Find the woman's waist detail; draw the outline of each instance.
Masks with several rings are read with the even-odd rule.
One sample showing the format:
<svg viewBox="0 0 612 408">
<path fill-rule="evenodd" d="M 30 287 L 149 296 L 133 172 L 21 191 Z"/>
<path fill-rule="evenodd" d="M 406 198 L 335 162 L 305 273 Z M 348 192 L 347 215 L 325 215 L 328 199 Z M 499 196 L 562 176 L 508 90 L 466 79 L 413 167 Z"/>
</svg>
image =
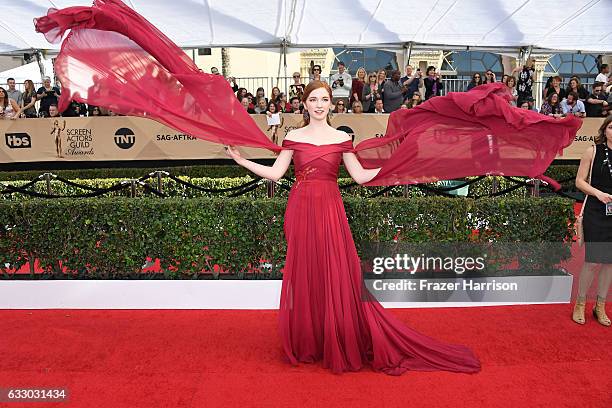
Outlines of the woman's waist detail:
<svg viewBox="0 0 612 408">
<path fill-rule="evenodd" d="M 296 182 L 337 182 L 337 172 L 330 171 L 327 169 L 323 169 L 315 167 L 308 167 L 298 170 L 296 170 L 295 175 Z"/>
</svg>

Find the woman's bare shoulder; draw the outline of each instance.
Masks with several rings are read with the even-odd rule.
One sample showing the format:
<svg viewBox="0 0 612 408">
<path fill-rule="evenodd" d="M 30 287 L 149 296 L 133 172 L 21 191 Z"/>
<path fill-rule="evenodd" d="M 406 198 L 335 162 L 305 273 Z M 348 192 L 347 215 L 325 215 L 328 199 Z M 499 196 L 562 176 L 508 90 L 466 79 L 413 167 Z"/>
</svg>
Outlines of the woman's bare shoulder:
<svg viewBox="0 0 612 408">
<path fill-rule="evenodd" d="M 297 128 L 291 130 L 285 135 L 284 140 L 287 140 L 297 142 L 301 142 L 300 138 L 303 138 L 303 128 Z"/>
<path fill-rule="evenodd" d="M 338 139 L 334 142 L 336 143 L 340 143 L 348 141 L 352 141 L 352 136 L 344 131 L 339 130 L 335 130 L 335 138 Z"/>
</svg>

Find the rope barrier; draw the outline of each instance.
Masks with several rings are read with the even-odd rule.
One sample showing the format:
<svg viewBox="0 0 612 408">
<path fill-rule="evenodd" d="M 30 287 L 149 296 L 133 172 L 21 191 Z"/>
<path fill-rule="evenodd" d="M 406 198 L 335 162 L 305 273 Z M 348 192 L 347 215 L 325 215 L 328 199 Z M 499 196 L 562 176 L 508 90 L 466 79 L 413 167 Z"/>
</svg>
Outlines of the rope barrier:
<svg viewBox="0 0 612 408">
<path fill-rule="evenodd" d="M 224 188 L 205 188 L 179 178 L 166 171 L 154 171 L 137 179 L 125 180 L 106 188 L 97 188 L 75 182 L 56 175 L 52 173 L 45 173 L 21 186 L 5 185 L 0 183 L 5 188 L 0 191 L 0 195 L 18 193 L 39 198 L 86 198 L 99 196 L 107 193 L 121 190 L 127 188 L 132 188 L 131 195 L 135 197 L 135 185 L 141 186 L 147 192 L 160 197 L 169 197 L 161 191 L 161 179 L 162 175 L 186 187 L 208 193 L 231 193 L 226 197 L 238 197 L 261 187 L 263 178 L 259 177 L 240 185 Z M 515 184 L 503 190 L 492 193 L 470 197 L 476 200 L 485 197 L 495 197 L 504 195 L 523 187 L 533 188 L 536 182 L 556 194 L 580 202 L 584 201 L 582 197 L 575 196 L 563 191 L 554 191 L 545 181 L 533 179 L 522 180 L 509 176 L 502 176 Z M 65 195 L 59 195 L 32 191 L 28 189 L 40 181 L 47 181 L 48 189 L 50 178 L 67 185 L 89 191 L 89 193 Z M 459 196 L 448 193 L 473 184 L 488 176 L 480 176 L 455 186 L 445 187 L 435 187 L 425 184 L 406 185 L 412 187 L 442 196 L 455 198 Z M 394 189 L 398 185 L 388 186 L 377 192 L 370 195 L 369 198 L 376 198 Z M 155 188 L 143 181 L 157 177 L 159 188 Z M 291 191 L 291 186 L 278 181 L 275 185 L 286 191 Z M 342 190 L 348 190 L 360 184 L 354 182 L 338 187 Z M 295 179 L 285 176 L 283 180 L 293 183 Z M 564 183 L 574 180 L 572 176 L 559 182 Z"/>
</svg>

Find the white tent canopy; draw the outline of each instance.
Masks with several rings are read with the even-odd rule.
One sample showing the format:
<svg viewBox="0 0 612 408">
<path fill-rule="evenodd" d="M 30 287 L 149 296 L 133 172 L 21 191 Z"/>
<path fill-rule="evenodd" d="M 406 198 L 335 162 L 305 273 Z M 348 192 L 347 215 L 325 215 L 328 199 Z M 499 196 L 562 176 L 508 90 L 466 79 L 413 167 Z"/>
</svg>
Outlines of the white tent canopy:
<svg viewBox="0 0 612 408">
<path fill-rule="evenodd" d="M 285 40 L 288 46 L 303 48 L 332 46 L 402 48 L 409 43 L 440 47 L 453 46 L 479 48 L 515 49 L 531 46 L 535 49 L 605 53 L 612 52 L 612 0 L 576 0 L 561 3 L 556 0 L 442 0 L 433 1 L 413 0 L 392 1 L 374 0 L 268 0 L 259 2 L 250 0 L 124 0 L 124 2 L 148 19 L 180 46 L 185 48 L 230 46 L 255 47 L 278 47 Z M 0 54 L 17 53 L 33 49 L 58 49 L 59 44 L 48 44 L 43 36 L 34 31 L 32 19 L 44 15 L 50 7 L 62 8 L 77 5 L 91 5 L 91 0 L 0 0 Z"/>
<path fill-rule="evenodd" d="M 0 73 L 0 84 L 5 84 L 9 78 L 13 78 L 18 83 L 23 83 L 27 78 L 38 82 L 41 77 L 40 67 L 38 62 L 32 62 Z M 44 67 L 44 71 L 47 75 L 51 76 L 53 72 L 53 65 L 51 60 L 46 59 L 41 61 Z"/>
</svg>

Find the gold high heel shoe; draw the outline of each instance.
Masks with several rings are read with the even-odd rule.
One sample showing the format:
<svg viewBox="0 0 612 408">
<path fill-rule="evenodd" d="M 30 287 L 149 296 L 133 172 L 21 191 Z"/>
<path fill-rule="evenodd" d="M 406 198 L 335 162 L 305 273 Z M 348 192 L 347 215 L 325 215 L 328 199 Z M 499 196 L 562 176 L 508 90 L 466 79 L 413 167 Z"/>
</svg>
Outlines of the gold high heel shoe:
<svg viewBox="0 0 612 408">
<path fill-rule="evenodd" d="M 585 324 L 585 311 L 586 299 L 579 301 L 577 298 L 574 308 L 572 316 L 572 320 L 577 323 L 583 325 Z"/>
<path fill-rule="evenodd" d="M 602 300 L 598 295 L 595 307 L 593 309 L 593 314 L 599 323 L 605 326 L 610 326 L 612 323 L 611 321 L 606 314 L 605 307 L 605 299 Z"/>
</svg>

